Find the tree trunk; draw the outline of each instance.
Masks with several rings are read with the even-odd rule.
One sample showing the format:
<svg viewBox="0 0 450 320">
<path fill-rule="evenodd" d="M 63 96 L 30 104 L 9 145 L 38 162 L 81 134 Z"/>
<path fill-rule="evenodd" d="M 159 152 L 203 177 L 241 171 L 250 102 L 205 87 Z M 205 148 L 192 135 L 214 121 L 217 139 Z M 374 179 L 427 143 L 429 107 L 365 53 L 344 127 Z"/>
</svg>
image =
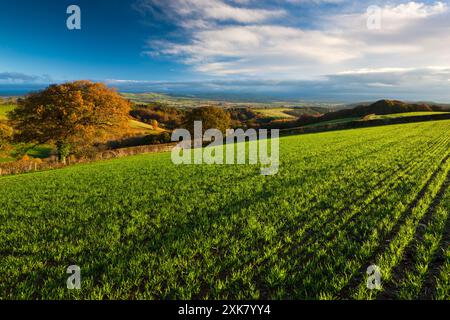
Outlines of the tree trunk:
<svg viewBox="0 0 450 320">
<path fill-rule="evenodd" d="M 66 159 L 70 152 L 70 148 L 71 148 L 70 144 L 63 141 L 57 141 L 56 145 L 58 154 L 58 158 L 59 162 L 65 165 L 66 165 Z"/>
<path fill-rule="evenodd" d="M 58 158 L 59 162 L 65 165 L 66 165 L 66 156 L 65 156 L 58 152 Z"/>
</svg>

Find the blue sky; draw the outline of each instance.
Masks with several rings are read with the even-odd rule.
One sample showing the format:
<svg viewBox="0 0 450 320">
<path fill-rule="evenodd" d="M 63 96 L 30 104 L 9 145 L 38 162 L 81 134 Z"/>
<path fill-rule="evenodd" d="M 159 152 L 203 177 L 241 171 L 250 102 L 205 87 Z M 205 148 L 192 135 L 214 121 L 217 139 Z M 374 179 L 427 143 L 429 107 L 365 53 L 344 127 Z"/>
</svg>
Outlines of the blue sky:
<svg viewBox="0 0 450 320">
<path fill-rule="evenodd" d="M 134 9 L 129 1 L 115 0 L 76 1 L 54 0 L 39 1 L 33 0 L 21 0 L 15 1 L 1 0 L 0 21 L 0 70 L 38 76 L 48 75 L 51 79 L 58 80 L 86 78 L 99 79 L 117 78 L 155 80 L 163 79 L 168 80 L 174 79 L 179 73 L 179 66 L 174 62 L 150 59 L 142 54 L 146 40 L 151 33 L 142 16 Z M 69 31 L 66 27 L 66 9 L 71 4 L 77 4 L 81 9 L 82 30 Z"/>
<path fill-rule="evenodd" d="M 385 98 L 450 102 L 450 10 L 448 1 L 396 1 L 310 0 L 52 0 L 0 0 L 0 93 L 15 87 L 32 87 L 57 82 L 80 79 L 103 81 L 122 90 L 189 93 L 270 95 L 289 98 L 323 100 L 350 101 Z M 74 4 L 81 8 L 82 30 L 66 29 L 67 7 Z M 379 28 L 371 29 L 367 26 L 369 17 L 367 12 L 369 5 L 377 5 L 380 13 Z"/>
</svg>

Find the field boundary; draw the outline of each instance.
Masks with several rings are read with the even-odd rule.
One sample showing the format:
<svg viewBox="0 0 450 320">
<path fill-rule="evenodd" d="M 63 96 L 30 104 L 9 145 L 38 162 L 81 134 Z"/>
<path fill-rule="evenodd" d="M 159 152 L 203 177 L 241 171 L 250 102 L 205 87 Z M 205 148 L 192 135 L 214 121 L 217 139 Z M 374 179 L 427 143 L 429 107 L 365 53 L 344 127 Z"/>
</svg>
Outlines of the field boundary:
<svg viewBox="0 0 450 320">
<path fill-rule="evenodd" d="M 42 161 L 38 162 L 34 159 L 28 160 L 27 161 L 21 160 L 13 162 L 0 163 L 0 176 L 12 175 L 17 174 L 55 169 L 58 169 L 77 164 L 89 163 L 103 160 L 107 160 L 142 154 L 158 153 L 171 151 L 176 144 L 177 143 L 172 143 L 168 144 L 160 144 L 123 148 L 112 150 L 101 151 L 89 156 L 77 158 L 72 156 L 67 159 L 67 164 L 59 162 L 55 159 L 50 159 L 46 161 Z"/>
</svg>

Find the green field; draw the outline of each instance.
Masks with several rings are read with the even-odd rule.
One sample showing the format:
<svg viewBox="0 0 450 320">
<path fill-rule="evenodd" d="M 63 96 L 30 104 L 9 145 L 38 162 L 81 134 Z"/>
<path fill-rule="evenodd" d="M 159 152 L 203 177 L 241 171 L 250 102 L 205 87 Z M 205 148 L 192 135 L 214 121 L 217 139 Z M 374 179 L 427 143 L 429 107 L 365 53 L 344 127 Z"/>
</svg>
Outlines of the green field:
<svg viewBox="0 0 450 320">
<path fill-rule="evenodd" d="M 295 110 L 291 108 L 256 108 L 254 109 L 253 109 L 256 113 L 264 117 L 276 119 L 292 119 L 296 118 L 294 116 L 284 112 L 289 111 Z"/>
<path fill-rule="evenodd" d="M 450 299 L 448 234 L 450 201 L 449 179 L 450 159 L 450 121 L 435 121 L 284 137 L 280 142 L 280 172 L 273 176 L 261 176 L 259 166 L 247 165 L 172 165 L 169 153 L 144 155 L 69 167 L 63 169 L 0 178 L 0 298 L 37 299 L 172 299 L 176 298 L 273 299 L 382 299 L 427 298 Z M 66 290 L 66 267 L 74 264 L 81 267 L 82 287 L 80 291 Z M 373 263 L 381 268 L 382 291 L 366 289 L 366 269 Z"/>
<path fill-rule="evenodd" d="M 7 118 L 7 113 L 11 111 L 15 108 L 15 105 L 0 105 L 0 121 L 2 120 L 6 120 Z"/>
<path fill-rule="evenodd" d="M 130 128 L 136 131 L 136 133 L 146 134 L 151 135 L 157 135 L 165 131 L 164 129 L 158 128 L 155 130 L 152 125 L 142 122 L 135 120 L 130 120 L 129 122 Z"/>
<path fill-rule="evenodd" d="M 371 119 L 390 119 L 406 117 L 422 116 L 426 116 L 444 114 L 449 112 L 409 112 L 407 113 L 388 114 L 386 115 L 376 115 L 371 117 Z"/>
<path fill-rule="evenodd" d="M 417 116 L 427 116 L 445 114 L 449 112 L 409 112 L 407 113 L 401 113 L 382 115 L 370 115 L 366 120 L 392 119 L 401 118 L 405 118 Z M 351 117 L 347 118 L 344 118 L 320 122 L 307 125 L 305 127 L 318 127 L 326 125 L 334 125 L 347 123 L 357 121 L 366 121 L 359 117 Z"/>
<path fill-rule="evenodd" d="M 347 118 L 337 119 L 333 120 L 325 121 L 320 122 L 307 125 L 305 126 L 308 127 L 316 127 L 328 125 L 333 125 L 347 123 L 355 121 L 359 121 L 361 119 L 358 117 L 353 117 L 351 118 Z"/>
</svg>

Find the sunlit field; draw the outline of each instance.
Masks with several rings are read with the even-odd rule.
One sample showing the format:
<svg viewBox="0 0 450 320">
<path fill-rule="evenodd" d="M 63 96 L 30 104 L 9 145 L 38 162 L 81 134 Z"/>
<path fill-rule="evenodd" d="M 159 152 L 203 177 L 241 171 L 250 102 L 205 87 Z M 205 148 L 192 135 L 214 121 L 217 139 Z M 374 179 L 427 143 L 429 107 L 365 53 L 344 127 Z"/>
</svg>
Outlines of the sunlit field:
<svg viewBox="0 0 450 320">
<path fill-rule="evenodd" d="M 450 166 L 450 121 L 435 121 L 285 137 L 280 139 L 280 168 L 277 175 L 262 176 L 258 165 L 173 165 L 169 153 L 144 155 L 69 167 L 62 169 L 0 178 L 0 299 L 73 299 L 78 298 L 101 299 L 209 299 L 213 298 L 236 299 L 407 299 L 426 298 L 449 299 L 449 278 L 448 217 L 450 206 L 449 172 Z M 82 290 L 66 290 L 67 266 L 75 264 L 81 267 Z M 382 290 L 369 290 L 366 285 L 366 269 L 374 263 L 381 268 Z"/>
</svg>

